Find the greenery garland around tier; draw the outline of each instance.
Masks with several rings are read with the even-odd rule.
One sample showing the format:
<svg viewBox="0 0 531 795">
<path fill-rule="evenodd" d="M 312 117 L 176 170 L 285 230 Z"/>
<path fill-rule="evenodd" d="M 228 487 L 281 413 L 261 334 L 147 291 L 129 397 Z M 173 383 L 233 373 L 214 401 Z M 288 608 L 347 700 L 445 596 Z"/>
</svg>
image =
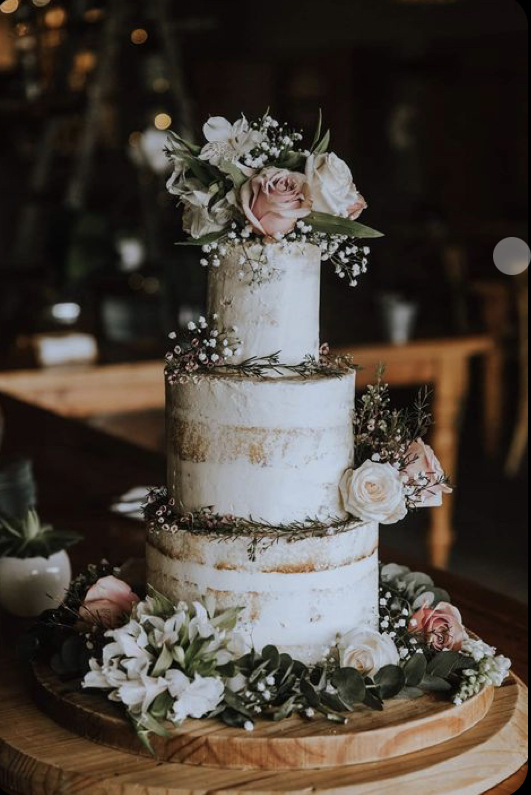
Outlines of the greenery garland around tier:
<svg viewBox="0 0 531 795">
<path fill-rule="evenodd" d="M 90 568 L 74 580 L 61 606 L 43 614 L 20 645 L 27 659 L 45 658 L 61 680 L 76 680 L 87 695 L 105 693 L 111 701 L 121 704 L 142 742 L 150 749 L 150 735 L 168 736 L 187 719 L 217 719 L 229 726 L 252 732 L 258 720 L 279 721 L 295 716 L 308 722 L 320 717 L 345 725 L 354 709 L 384 710 L 389 699 L 417 699 L 428 693 L 439 692 L 458 705 L 490 685 L 502 686 L 512 663 L 485 643 L 467 634 L 457 608 L 429 576 L 395 564 L 380 567 L 379 631 L 359 627 L 338 638 L 320 663 L 308 666 L 271 645 L 259 650 L 247 647 L 238 630 L 239 608 L 218 611 L 213 600 L 174 603 L 152 589 L 141 599 L 107 562 Z"/>
</svg>

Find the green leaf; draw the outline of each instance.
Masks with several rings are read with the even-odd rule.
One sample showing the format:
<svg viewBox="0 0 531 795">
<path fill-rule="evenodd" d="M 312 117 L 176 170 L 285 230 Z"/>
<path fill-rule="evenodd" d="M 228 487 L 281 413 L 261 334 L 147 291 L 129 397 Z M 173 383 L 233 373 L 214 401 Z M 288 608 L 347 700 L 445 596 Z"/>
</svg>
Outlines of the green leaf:
<svg viewBox="0 0 531 795">
<path fill-rule="evenodd" d="M 218 231 L 210 233 L 199 238 L 189 238 L 184 241 L 178 242 L 174 245 L 181 246 L 200 246 L 208 244 L 217 241 L 221 238 L 225 237 L 228 232 L 224 229 Z"/>
<path fill-rule="evenodd" d="M 236 712 L 239 713 L 247 718 L 253 718 L 253 714 L 247 706 L 243 699 L 228 688 L 225 689 L 224 700 L 226 705 Z"/>
<path fill-rule="evenodd" d="M 405 684 L 405 676 L 404 672 L 399 666 L 391 665 L 387 665 L 380 669 L 374 678 L 375 683 L 379 686 L 381 698 L 385 700 L 395 697 L 401 691 Z"/>
<path fill-rule="evenodd" d="M 363 678 L 359 672 L 352 668 L 342 668 L 335 672 L 332 678 L 332 685 L 337 689 L 340 699 L 349 709 L 353 709 L 356 703 L 363 702 L 366 692 L 366 687 Z"/>
<path fill-rule="evenodd" d="M 153 677 L 164 676 L 166 672 L 171 666 L 173 662 L 173 657 L 172 653 L 169 648 L 165 645 L 162 650 L 152 670 L 151 675 Z"/>
<path fill-rule="evenodd" d="M 249 718 L 240 712 L 230 709 L 226 709 L 220 714 L 220 718 L 227 726 L 234 728 L 243 728 L 249 719 Z"/>
<path fill-rule="evenodd" d="M 306 156 L 302 153 L 293 151 L 288 151 L 283 154 L 277 159 L 276 164 L 280 167 L 285 168 L 291 171 L 303 171 L 306 160 Z"/>
<path fill-rule="evenodd" d="M 295 706 L 299 695 L 294 695 L 288 699 L 274 712 L 273 719 L 276 723 L 286 719 L 290 717 L 293 712 Z"/>
<path fill-rule="evenodd" d="M 211 620 L 211 625 L 220 629 L 230 632 L 234 629 L 237 623 L 239 616 L 243 609 L 244 608 L 234 607 L 235 608 L 230 608 L 225 611 Z"/>
<path fill-rule="evenodd" d="M 412 656 L 404 666 L 405 682 L 407 687 L 417 687 L 422 682 L 427 670 L 427 661 L 424 654 L 419 654 L 417 653 Z"/>
<path fill-rule="evenodd" d="M 355 221 L 330 214 L 314 211 L 305 217 L 305 222 L 311 225 L 314 231 L 330 234 L 345 235 L 354 238 L 378 238 L 383 237 L 382 233 Z"/>
<path fill-rule="evenodd" d="M 277 671 L 280 666 L 280 654 L 277 648 L 272 645 L 267 645 L 262 651 L 262 658 L 268 661 L 268 668 L 271 673 Z"/>
<path fill-rule="evenodd" d="M 224 158 L 220 162 L 219 167 L 222 172 L 228 175 L 237 189 L 241 188 L 244 183 L 248 181 L 248 177 L 240 170 L 236 164 Z"/>
<path fill-rule="evenodd" d="M 453 651 L 439 652 L 427 666 L 427 674 L 445 679 L 450 675 L 458 663 L 461 656 L 459 652 Z"/>
<path fill-rule="evenodd" d="M 449 682 L 442 678 L 437 676 L 433 676 L 427 673 L 419 686 L 423 690 L 429 692 L 446 692 L 451 690 L 451 686 Z"/>
<path fill-rule="evenodd" d="M 411 687 L 406 686 L 402 690 L 399 697 L 409 700 L 415 700 L 424 696 L 425 694 L 421 688 L 417 687 Z"/>
<path fill-rule="evenodd" d="M 378 697 L 375 691 L 369 690 L 367 688 L 363 702 L 364 705 L 376 711 L 383 711 L 384 707 L 381 698 Z"/>
<path fill-rule="evenodd" d="M 327 130 L 320 142 L 316 145 L 313 151 L 314 154 L 322 154 L 326 153 L 330 142 L 330 130 Z"/>
<path fill-rule="evenodd" d="M 322 705 L 328 709 L 339 713 L 347 711 L 351 711 L 353 707 L 344 703 L 342 699 L 337 695 L 333 694 L 323 691 L 320 695 L 320 700 Z"/>
<path fill-rule="evenodd" d="M 307 678 L 303 678 L 300 683 L 300 687 L 301 693 L 304 698 L 309 706 L 313 708 L 316 708 L 320 706 L 320 700 L 319 696 L 310 682 Z"/>
<path fill-rule="evenodd" d="M 152 703 L 149 709 L 150 715 L 156 720 L 165 720 L 168 713 L 174 701 L 171 695 L 166 691 L 158 695 Z"/>
<path fill-rule="evenodd" d="M 321 136 L 322 122 L 322 110 L 323 109 L 319 108 L 318 113 L 318 118 L 317 125 L 313 140 L 310 149 L 312 153 L 318 144 Z"/>
<path fill-rule="evenodd" d="M 171 141 L 179 146 L 183 146 L 193 155 L 198 155 L 201 151 L 202 147 L 193 143 L 188 141 L 172 131 L 168 131 L 168 136 Z M 180 149 L 176 149 L 176 154 L 180 154 Z"/>
</svg>

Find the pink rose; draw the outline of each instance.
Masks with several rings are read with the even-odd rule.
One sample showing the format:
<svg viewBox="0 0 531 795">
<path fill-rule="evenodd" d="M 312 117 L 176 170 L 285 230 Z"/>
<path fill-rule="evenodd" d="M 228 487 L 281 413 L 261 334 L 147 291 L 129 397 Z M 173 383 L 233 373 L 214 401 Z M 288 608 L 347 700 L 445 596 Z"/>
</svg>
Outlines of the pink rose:
<svg viewBox="0 0 531 795">
<path fill-rule="evenodd" d="M 418 438 L 416 441 L 412 442 L 407 451 L 407 458 L 410 462 L 405 469 L 409 482 L 414 483 L 418 481 L 420 477 L 424 476 L 428 479 L 428 483 L 421 493 L 423 501 L 418 503 L 420 507 L 433 507 L 442 505 L 442 493 L 452 493 L 452 488 L 440 481 L 444 476 L 444 472 L 439 461 L 431 447 Z"/>
<path fill-rule="evenodd" d="M 349 206 L 347 210 L 348 216 L 350 220 L 354 220 L 358 219 L 361 214 L 368 206 L 366 201 L 363 196 L 359 193 L 359 198 L 353 205 Z"/>
<path fill-rule="evenodd" d="M 459 610 L 451 604 L 442 601 L 435 609 L 425 607 L 421 608 L 412 616 L 409 626 L 409 632 L 421 638 L 428 646 L 437 651 L 450 650 L 460 651 L 466 635 Z"/>
<path fill-rule="evenodd" d="M 102 625 L 106 628 L 115 628 L 123 624 L 123 617 L 130 614 L 134 605 L 139 602 L 139 598 L 131 589 L 129 585 L 113 576 L 108 576 L 99 579 L 88 591 L 84 601 L 79 610 L 79 615 L 82 620 L 89 625 Z"/>
<path fill-rule="evenodd" d="M 242 186 L 240 195 L 243 212 L 256 233 L 269 237 L 274 237 L 278 234 L 284 235 L 290 232 L 294 227 L 297 221 L 310 213 L 311 205 L 308 186 L 304 175 L 275 167 L 267 167 Z"/>
</svg>

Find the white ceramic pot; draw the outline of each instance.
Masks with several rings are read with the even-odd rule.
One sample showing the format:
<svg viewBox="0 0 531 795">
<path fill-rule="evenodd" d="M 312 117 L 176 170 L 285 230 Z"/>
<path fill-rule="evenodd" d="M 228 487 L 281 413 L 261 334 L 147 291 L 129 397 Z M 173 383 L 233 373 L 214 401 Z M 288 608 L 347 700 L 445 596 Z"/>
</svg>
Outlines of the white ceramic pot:
<svg viewBox="0 0 531 795">
<path fill-rule="evenodd" d="M 71 566 L 69 557 L 66 551 L 59 551 L 48 558 L 36 557 L 21 559 L 7 556 L 0 558 L 0 606 L 10 613 L 22 617 L 36 617 L 45 610 L 57 607 L 63 600 L 71 579 Z"/>
</svg>

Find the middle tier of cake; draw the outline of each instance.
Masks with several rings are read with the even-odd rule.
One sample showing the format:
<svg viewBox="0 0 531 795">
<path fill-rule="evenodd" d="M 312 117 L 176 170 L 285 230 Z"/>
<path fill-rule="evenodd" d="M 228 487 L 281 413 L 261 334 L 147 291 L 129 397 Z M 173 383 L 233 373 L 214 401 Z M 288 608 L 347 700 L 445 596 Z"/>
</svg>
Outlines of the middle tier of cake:
<svg viewBox="0 0 531 795">
<path fill-rule="evenodd" d="M 193 512 L 207 507 L 220 514 L 237 516 L 275 524 L 288 524 L 310 518 L 325 521 L 331 517 L 346 517 L 340 503 L 339 482 L 346 469 L 352 466 L 353 456 L 352 416 L 354 403 L 355 372 L 339 377 L 286 377 L 262 379 L 248 377 L 207 375 L 198 384 L 191 381 L 167 385 L 167 420 L 168 487 L 179 511 Z"/>
</svg>

